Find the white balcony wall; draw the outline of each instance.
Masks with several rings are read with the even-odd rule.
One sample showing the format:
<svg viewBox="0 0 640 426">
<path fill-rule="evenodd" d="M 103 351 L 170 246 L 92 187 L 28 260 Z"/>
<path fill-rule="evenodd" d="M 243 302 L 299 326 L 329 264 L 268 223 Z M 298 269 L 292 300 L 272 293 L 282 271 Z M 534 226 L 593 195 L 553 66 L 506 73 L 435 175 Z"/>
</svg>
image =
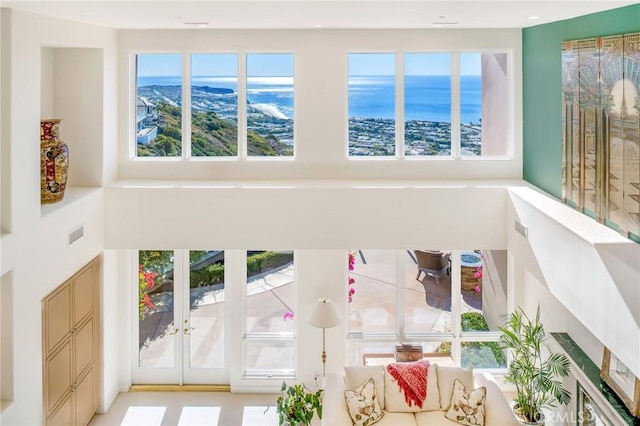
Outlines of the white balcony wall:
<svg viewBox="0 0 640 426">
<path fill-rule="evenodd" d="M 213 245 L 227 249 L 257 249 L 265 247 L 272 249 L 398 249 L 438 247 L 449 249 L 466 249 L 473 246 L 488 249 L 505 249 L 506 193 L 504 187 L 475 185 L 470 183 L 392 186 L 365 184 L 360 186 L 330 185 L 325 183 L 294 185 L 237 184 L 219 188 L 168 182 L 164 185 L 121 185 L 105 188 L 105 202 L 109 207 L 105 213 L 105 244 L 107 249 L 205 249 Z"/>
<path fill-rule="evenodd" d="M 582 324 L 574 338 L 597 365 L 601 365 L 602 345 L 608 347 L 637 377 L 640 373 L 640 281 L 640 245 L 628 240 L 584 215 L 532 189 L 521 187 L 509 189 L 511 211 L 507 225 L 509 251 L 523 268 L 524 273 L 515 280 L 523 283 L 516 298 L 517 302 L 530 308 L 537 302 L 536 297 L 528 297 L 532 281 L 542 283 L 548 293 L 560 303 L 555 306 L 564 306 L 565 315 L 548 313 L 552 319 L 553 328 L 548 331 L 569 331 L 571 322 L 561 318 L 569 313 Z M 528 227 L 527 241 L 513 229 L 516 219 Z M 602 344 L 596 345 L 587 338 L 583 342 L 585 327 Z"/>
<path fill-rule="evenodd" d="M 387 180 L 416 179 L 522 179 L 521 30 L 318 30 L 155 30 L 128 30 L 120 32 L 119 65 L 119 122 L 119 161 L 120 179 L 264 180 L 336 179 L 345 180 L 383 178 Z M 295 160 L 207 161 L 131 161 L 128 157 L 134 136 L 132 121 L 135 115 L 133 108 L 135 61 L 135 52 L 145 53 L 162 52 L 184 53 L 231 52 L 247 53 L 290 52 L 294 54 L 295 77 Z M 512 145 L 511 158 L 472 160 L 433 159 L 397 161 L 381 160 L 348 160 L 347 155 L 348 121 L 348 53 L 369 52 L 436 52 L 461 51 L 488 51 L 510 52 L 510 59 L 505 65 L 508 75 L 514 77 L 511 86 L 513 100 L 505 114 L 510 125 L 506 143 Z"/>
<path fill-rule="evenodd" d="M 2 137 L 2 208 L 11 218 L 10 222 L 3 221 L 3 232 L 7 227 L 11 234 L 2 237 L 2 270 L 10 280 L 11 342 L 3 341 L 3 354 L 13 361 L 12 389 L 3 389 L 3 396 L 9 395 L 9 401 L 3 401 L 2 423 L 14 425 L 42 424 L 42 378 L 41 299 L 90 260 L 101 253 L 103 248 L 103 197 L 101 188 L 90 190 L 72 187 L 61 203 L 40 208 L 40 169 L 39 126 L 42 112 L 55 112 L 56 104 L 66 95 L 42 89 L 55 84 L 55 61 L 49 54 L 42 55 L 43 48 L 86 49 L 103 52 L 99 59 L 89 58 L 92 63 L 81 66 L 91 68 L 97 64 L 101 71 L 100 84 L 105 86 L 105 91 L 114 91 L 116 34 L 113 30 L 7 9 L 2 10 L 2 89 Z M 102 180 L 102 155 L 83 159 L 80 153 L 87 145 L 101 153 L 104 149 L 103 141 L 115 141 L 115 102 L 105 102 L 103 96 L 96 96 L 97 121 L 104 122 L 103 128 L 93 129 L 97 132 L 94 139 L 83 141 L 71 155 L 71 161 L 88 161 L 88 167 L 97 170 L 97 181 L 88 184 L 99 186 Z M 110 364 L 103 364 L 102 407 L 109 406 L 117 393 L 117 365 L 105 358 Z M 65 107 L 65 117 L 72 121 L 75 115 L 84 116 L 83 103 L 75 106 L 69 101 Z M 68 234 L 80 225 L 84 225 L 84 236 L 69 247 Z M 115 316 L 108 305 L 101 313 L 105 316 Z M 117 342 L 103 341 L 106 347 L 114 348 Z M 106 292 L 115 291 L 115 286 L 104 286 Z M 43 70 L 54 74 L 42 76 Z M 4 352 L 8 345 L 9 355 Z"/>
</svg>

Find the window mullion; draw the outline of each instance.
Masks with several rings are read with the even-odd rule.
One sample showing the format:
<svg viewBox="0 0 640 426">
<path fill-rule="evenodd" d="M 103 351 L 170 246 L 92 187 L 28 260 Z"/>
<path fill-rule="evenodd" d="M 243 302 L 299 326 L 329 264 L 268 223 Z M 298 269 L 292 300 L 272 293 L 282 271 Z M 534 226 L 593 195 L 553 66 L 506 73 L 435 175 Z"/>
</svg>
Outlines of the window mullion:
<svg viewBox="0 0 640 426">
<path fill-rule="evenodd" d="M 451 355 L 456 365 L 460 365 L 461 359 L 460 334 L 461 336 L 461 310 L 462 306 L 461 295 L 461 250 L 452 250 L 451 257 L 451 327 L 453 335 L 453 339 L 451 347 Z"/>
<path fill-rule="evenodd" d="M 401 341 L 405 340 L 406 335 L 405 324 L 405 311 L 404 313 L 405 305 L 405 284 L 404 286 L 405 278 L 405 264 L 403 255 L 404 251 L 398 250 L 395 257 L 396 271 L 396 314 L 396 332 L 398 337 Z"/>
<path fill-rule="evenodd" d="M 405 136 L 404 113 L 404 56 L 402 52 L 396 53 L 395 74 L 395 126 L 396 150 L 395 157 L 399 159 L 405 159 Z"/>
<path fill-rule="evenodd" d="M 461 102 L 460 83 L 460 51 L 453 51 L 451 57 L 451 154 L 452 158 L 460 158 L 461 149 L 460 144 L 460 126 L 461 122 L 460 109 Z"/>
<path fill-rule="evenodd" d="M 238 57 L 238 79 L 237 108 L 238 114 L 237 119 L 238 155 L 239 159 L 246 160 L 248 155 L 247 142 L 247 60 L 246 62 L 247 52 L 239 52 Z"/>
<path fill-rule="evenodd" d="M 191 76 L 191 54 L 184 53 L 182 57 L 182 126 L 181 130 L 182 134 L 182 158 L 187 159 L 191 158 Z"/>
</svg>

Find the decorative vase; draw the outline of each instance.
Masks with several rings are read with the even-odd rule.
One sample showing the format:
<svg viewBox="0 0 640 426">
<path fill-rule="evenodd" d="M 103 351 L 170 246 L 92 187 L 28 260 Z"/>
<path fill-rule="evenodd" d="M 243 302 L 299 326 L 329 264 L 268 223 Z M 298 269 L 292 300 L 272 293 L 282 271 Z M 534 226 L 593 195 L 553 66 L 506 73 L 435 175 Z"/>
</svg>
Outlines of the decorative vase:
<svg viewBox="0 0 640 426">
<path fill-rule="evenodd" d="M 41 204 L 45 204 L 54 203 L 62 200 L 66 188 L 69 160 L 67 145 L 59 138 L 59 124 L 62 119 L 43 119 L 40 126 L 41 132 L 40 138 L 41 160 Z"/>
</svg>

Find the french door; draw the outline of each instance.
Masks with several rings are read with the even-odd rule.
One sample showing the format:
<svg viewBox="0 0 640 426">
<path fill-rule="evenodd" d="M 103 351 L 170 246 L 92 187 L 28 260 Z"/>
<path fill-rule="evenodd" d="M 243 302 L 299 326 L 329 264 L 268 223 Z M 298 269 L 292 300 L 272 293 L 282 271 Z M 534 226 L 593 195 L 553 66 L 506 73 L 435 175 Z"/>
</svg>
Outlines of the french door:
<svg viewBox="0 0 640 426">
<path fill-rule="evenodd" d="M 135 344 L 133 368 L 133 384 L 229 384 L 229 371 L 226 360 L 225 329 L 225 284 L 224 251 L 217 250 L 197 251 L 178 250 L 174 251 L 136 251 L 134 261 L 139 264 L 136 293 L 138 303 L 136 315 L 138 325 L 134 334 Z"/>
</svg>

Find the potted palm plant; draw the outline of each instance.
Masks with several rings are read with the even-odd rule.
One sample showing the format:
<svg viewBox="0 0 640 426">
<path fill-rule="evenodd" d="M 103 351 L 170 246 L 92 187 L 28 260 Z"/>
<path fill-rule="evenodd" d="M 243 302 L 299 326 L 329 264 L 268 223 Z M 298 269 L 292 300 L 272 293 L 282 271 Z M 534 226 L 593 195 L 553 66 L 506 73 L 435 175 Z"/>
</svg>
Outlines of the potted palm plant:
<svg viewBox="0 0 640 426">
<path fill-rule="evenodd" d="M 322 419 L 322 389 L 312 392 L 307 389 L 303 384 L 296 384 L 289 387 L 284 381 L 281 388 L 281 394 L 277 400 L 277 412 L 279 415 L 279 422 L 280 426 L 309 426 L 316 412 L 320 419 Z"/>
<path fill-rule="evenodd" d="M 543 325 L 540 321 L 540 306 L 538 305 L 535 318 L 531 320 L 520 307 L 508 317 L 504 327 L 498 327 L 503 333 L 500 337 L 501 347 L 513 350 L 513 358 L 509 366 L 505 381 L 516 386 L 516 396 L 513 406 L 513 410 L 517 420 L 523 425 L 544 425 L 544 415 L 542 409 L 555 407 L 557 403 L 566 404 L 570 401 L 570 393 L 563 387 L 561 378 L 569 375 L 570 369 L 570 362 L 564 354 L 551 352 L 547 355 L 543 355 L 543 350 L 546 346 L 546 335 Z"/>
</svg>

